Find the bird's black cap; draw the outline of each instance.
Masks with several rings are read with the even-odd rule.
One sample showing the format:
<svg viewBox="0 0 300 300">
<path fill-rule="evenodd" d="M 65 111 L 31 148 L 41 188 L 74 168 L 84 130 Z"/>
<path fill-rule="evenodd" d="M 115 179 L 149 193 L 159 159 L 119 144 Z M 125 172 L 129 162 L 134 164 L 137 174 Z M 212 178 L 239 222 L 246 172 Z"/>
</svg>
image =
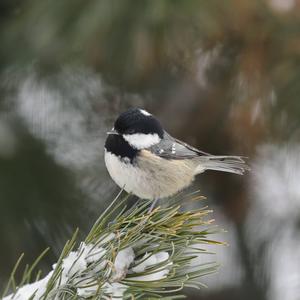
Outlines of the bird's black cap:
<svg viewBox="0 0 300 300">
<path fill-rule="evenodd" d="M 114 129 L 120 134 L 132 134 L 136 133 L 149 134 L 158 134 L 159 138 L 163 138 L 164 131 L 162 126 L 158 120 L 154 116 L 143 110 L 138 108 L 132 108 L 120 114 L 114 125 Z"/>
</svg>

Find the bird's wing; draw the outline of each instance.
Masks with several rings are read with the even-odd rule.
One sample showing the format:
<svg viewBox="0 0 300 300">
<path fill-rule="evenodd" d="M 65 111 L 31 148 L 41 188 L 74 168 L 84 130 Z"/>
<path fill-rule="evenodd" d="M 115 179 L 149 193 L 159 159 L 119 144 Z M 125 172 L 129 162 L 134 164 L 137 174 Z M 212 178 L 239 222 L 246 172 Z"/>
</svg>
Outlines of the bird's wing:
<svg viewBox="0 0 300 300">
<path fill-rule="evenodd" d="M 196 168 L 196 173 L 201 173 L 206 170 L 214 170 L 232 173 L 242 175 L 245 171 L 250 170 L 249 166 L 245 162 L 244 157 L 239 156 L 215 155 L 211 155 L 205 152 L 199 150 L 181 141 L 174 138 L 165 132 L 164 137 L 159 143 L 147 149 L 156 155 L 163 158 L 177 160 L 198 158 L 198 168 Z"/>
<path fill-rule="evenodd" d="M 165 131 L 164 136 L 164 137 L 159 143 L 152 146 L 148 149 L 150 151 L 159 156 L 163 158 L 170 159 L 186 159 L 193 158 L 201 156 L 206 156 L 210 154 L 201 151 L 181 141 L 176 139 L 171 136 L 166 132 Z"/>
</svg>

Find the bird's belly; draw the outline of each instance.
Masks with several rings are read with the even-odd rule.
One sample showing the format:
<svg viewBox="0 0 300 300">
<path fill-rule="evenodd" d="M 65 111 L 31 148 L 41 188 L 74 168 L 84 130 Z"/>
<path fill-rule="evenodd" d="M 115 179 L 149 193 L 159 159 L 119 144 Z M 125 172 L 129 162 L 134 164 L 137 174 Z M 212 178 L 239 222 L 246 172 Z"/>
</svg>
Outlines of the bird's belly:
<svg viewBox="0 0 300 300">
<path fill-rule="evenodd" d="M 109 152 L 105 152 L 105 161 L 109 174 L 119 187 L 124 188 L 128 193 L 132 193 L 141 198 L 146 199 L 164 198 L 172 195 L 176 193 L 191 184 L 194 178 L 193 172 L 187 168 L 179 168 L 182 166 L 173 166 L 171 170 L 169 166 L 164 165 L 163 161 L 158 162 L 154 162 L 147 158 L 146 160 L 140 157 L 135 165 L 122 161 L 116 156 Z"/>
</svg>

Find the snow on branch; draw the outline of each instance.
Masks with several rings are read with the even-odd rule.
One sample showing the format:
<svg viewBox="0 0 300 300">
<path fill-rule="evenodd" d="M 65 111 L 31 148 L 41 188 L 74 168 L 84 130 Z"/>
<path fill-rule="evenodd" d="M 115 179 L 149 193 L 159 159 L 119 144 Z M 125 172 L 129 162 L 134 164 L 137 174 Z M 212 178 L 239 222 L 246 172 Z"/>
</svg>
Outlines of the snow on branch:
<svg viewBox="0 0 300 300">
<path fill-rule="evenodd" d="M 126 197 L 122 199 L 119 194 L 112 203 L 96 222 L 85 240 L 78 245 L 76 241 L 77 231 L 71 240 L 67 242 L 57 263 L 52 266 L 52 270 L 44 277 L 29 283 L 33 273 L 33 268 L 42 257 L 39 257 L 32 267 L 25 270 L 22 281 L 16 286 L 14 275 L 16 267 L 13 272 L 3 296 L 3 300 L 74 299 L 139 299 L 145 297 L 151 297 L 151 299 L 172 299 L 178 296 L 178 292 L 185 286 L 200 287 L 199 277 L 214 272 L 217 267 L 215 263 L 196 265 L 192 261 L 203 253 L 207 253 L 200 244 L 222 244 L 207 238 L 216 230 L 211 224 L 212 220 L 207 219 L 210 211 L 205 208 L 189 211 L 181 211 L 179 205 L 174 204 L 168 207 L 159 207 L 148 213 L 149 201 L 139 201 L 131 208 L 126 210 Z M 187 201 L 189 197 L 195 199 L 195 194 L 185 197 L 184 201 Z M 12 293 L 6 296 L 9 290 Z"/>
</svg>

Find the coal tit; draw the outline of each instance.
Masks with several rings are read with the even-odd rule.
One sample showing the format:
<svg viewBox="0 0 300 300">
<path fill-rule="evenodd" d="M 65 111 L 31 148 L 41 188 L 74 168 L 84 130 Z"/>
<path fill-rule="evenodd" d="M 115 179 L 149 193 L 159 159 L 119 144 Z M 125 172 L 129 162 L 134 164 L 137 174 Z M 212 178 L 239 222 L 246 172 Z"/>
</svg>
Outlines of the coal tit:
<svg viewBox="0 0 300 300">
<path fill-rule="evenodd" d="M 171 196 L 189 186 L 193 181 L 196 175 L 208 170 L 214 170 L 238 174 L 243 174 L 248 168 L 243 158 L 239 156 L 215 156 L 201 151 L 179 140 L 174 138 L 165 131 L 160 123 L 153 115 L 142 109 L 136 108 L 131 108 L 120 115 L 115 122 L 113 129 L 109 131 L 105 144 L 105 161 L 108 172 L 117 185 L 129 193 L 131 193 L 141 198 L 154 200 Z"/>
</svg>

